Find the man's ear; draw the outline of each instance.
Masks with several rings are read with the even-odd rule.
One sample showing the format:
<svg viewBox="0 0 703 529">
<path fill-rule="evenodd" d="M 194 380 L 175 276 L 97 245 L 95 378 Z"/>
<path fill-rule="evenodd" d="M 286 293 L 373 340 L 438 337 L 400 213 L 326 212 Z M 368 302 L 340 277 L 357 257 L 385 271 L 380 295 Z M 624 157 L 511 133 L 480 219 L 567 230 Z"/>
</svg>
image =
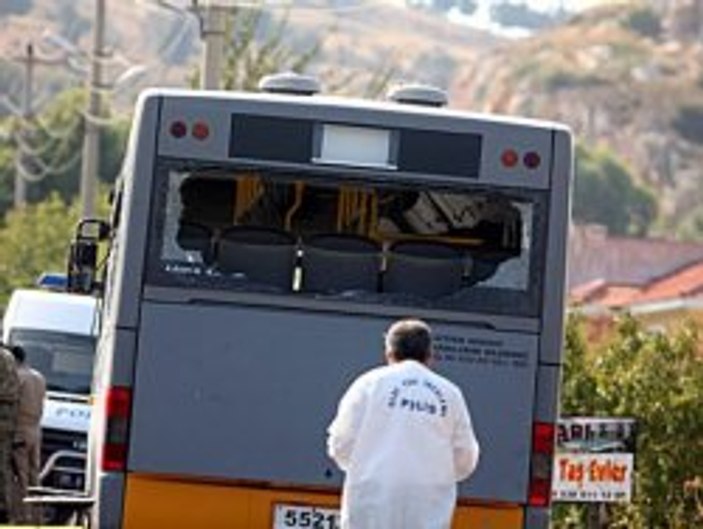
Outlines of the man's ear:
<svg viewBox="0 0 703 529">
<path fill-rule="evenodd" d="M 390 350 L 385 350 L 384 355 L 385 359 L 388 364 L 391 364 L 395 362 L 395 358 L 393 354 Z"/>
</svg>

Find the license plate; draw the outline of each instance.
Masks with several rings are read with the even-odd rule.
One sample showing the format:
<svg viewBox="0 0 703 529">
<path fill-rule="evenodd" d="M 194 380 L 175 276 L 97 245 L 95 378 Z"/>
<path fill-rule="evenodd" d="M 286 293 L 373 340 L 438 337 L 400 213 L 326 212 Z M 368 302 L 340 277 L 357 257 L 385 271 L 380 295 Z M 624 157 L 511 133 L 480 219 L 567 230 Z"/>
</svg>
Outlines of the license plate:
<svg viewBox="0 0 703 529">
<path fill-rule="evenodd" d="M 277 504 L 274 507 L 274 516 L 273 529 L 340 529 L 340 519 L 339 510 L 335 509 L 305 505 Z"/>
</svg>

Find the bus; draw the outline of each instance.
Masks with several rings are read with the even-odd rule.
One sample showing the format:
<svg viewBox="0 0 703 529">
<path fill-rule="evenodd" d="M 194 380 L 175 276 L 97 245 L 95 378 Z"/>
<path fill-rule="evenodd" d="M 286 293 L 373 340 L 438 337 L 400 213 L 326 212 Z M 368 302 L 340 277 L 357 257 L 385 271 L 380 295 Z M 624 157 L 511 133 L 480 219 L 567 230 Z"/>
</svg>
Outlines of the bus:
<svg viewBox="0 0 703 529">
<path fill-rule="evenodd" d="M 443 92 L 420 85 L 402 85 L 383 102 L 321 95 L 313 78 L 291 75 L 266 77 L 258 93 L 150 89 L 138 99 L 124 166 L 112 197 L 110 233 L 93 391 L 95 402 L 89 445 L 89 489 L 94 498 L 92 528 L 200 527 L 238 529 L 337 528 L 342 475 L 325 453 L 326 430 L 344 390 L 358 374 L 382 362 L 383 332 L 398 317 L 417 316 L 432 324 L 435 342 L 434 368 L 457 384 L 467 397 L 483 455 L 473 478 L 461 484 L 453 529 L 545 528 L 549 523 L 550 485 L 564 321 L 565 255 L 573 155 L 570 130 L 555 123 L 465 112 L 448 108 Z"/>
</svg>

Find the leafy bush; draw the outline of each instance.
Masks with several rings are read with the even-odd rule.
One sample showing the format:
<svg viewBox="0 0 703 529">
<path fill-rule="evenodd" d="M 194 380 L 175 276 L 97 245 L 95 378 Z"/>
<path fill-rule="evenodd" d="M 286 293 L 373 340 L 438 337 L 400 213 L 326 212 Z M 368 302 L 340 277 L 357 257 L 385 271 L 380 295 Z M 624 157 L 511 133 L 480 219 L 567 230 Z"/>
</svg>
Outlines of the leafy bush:
<svg viewBox="0 0 703 529">
<path fill-rule="evenodd" d="M 39 181 L 27 184 L 27 198 L 30 203 L 37 203 L 47 198 L 51 193 L 56 192 L 66 201 L 70 201 L 77 193 L 80 178 L 83 135 L 81 113 L 85 105 L 85 94 L 83 90 L 74 89 L 61 92 L 37 118 L 35 122 L 23 125 L 30 134 L 26 146 L 33 151 L 26 159 L 25 166 L 34 169 Z M 113 182 L 119 171 L 125 148 L 129 124 L 126 119 L 114 119 L 101 129 L 99 179 L 104 182 Z M 12 204 L 13 198 L 15 167 L 15 160 L 18 153 L 18 144 L 10 142 L 0 145 L 0 215 L 5 214 Z"/>
<path fill-rule="evenodd" d="M 679 529 L 703 526 L 703 370 L 698 330 L 692 323 L 668 334 L 647 332 L 640 322 L 626 315 L 618 322 L 615 337 L 601 347 L 588 349 L 579 317 L 571 317 L 567 326 L 562 405 L 564 414 L 610 417 L 632 417 L 637 420 L 638 428 L 633 503 L 608 506 L 609 527 Z M 555 527 L 585 526 L 585 510 L 584 506 L 560 505 L 554 511 Z"/>
<path fill-rule="evenodd" d="M 694 143 L 703 144 L 703 104 L 699 103 L 685 103 L 680 106 L 676 116 L 672 124 L 675 130 L 685 139 Z"/>
<path fill-rule="evenodd" d="M 662 22 L 660 18 L 651 8 L 643 7 L 630 12 L 625 18 L 624 25 L 626 28 L 643 36 L 655 39 L 659 38 L 662 32 Z"/>
<path fill-rule="evenodd" d="M 507 26 L 521 27 L 533 29 L 538 29 L 548 27 L 554 24 L 559 18 L 530 8 L 529 6 L 522 4 L 499 3 L 491 6 L 490 11 L 493 20 L 502 25 Z"/>
<path fill-rule="evenodd" d="M 676 232 L 677 237 L 682 240 L 697 241 L 703 240 L 703 205 L 699 205 L 685 215 L 683 219 L 678 224 Z"/>
<path fill-rule="evenodd" d="M 606 149 L 591 150 L 579 145 L 576 157 L 576 178 L 574 188 L 573 216 L 576 221 L 583 223 L 598 223 L 608 227 L 609 232 L 617 234 L 645 235 L 653 224 L 657 214 L 657 202 L 652 192 L 636 184 L 627 167 Z"/>
<path fill-rule="evenodd" d="M 0 16 L 8 15 L 13 14 L 25 14 L 31 10 L 33 6 L 33 0 L 3 0 L 0 3 Z"/>
<path fill-rule="evenodd" d="M 4 225 L 0 230 L 0 247 L 4 249 L 0 254 L 0 305 L 4 306 L 13 289 L 34 286 L 36 280 L 42 272 L 61 272 L 65 271 L 69 243 L 73 235 L 76 223 L 79 217 L 79 201 L 69 204 L 63 201 L 58 194 L 54 193 L 45 200 L 37 204 L 11 210 L 6 216 Z M 104 195 L 98 206 L 98 216 L 106 217 L 107 212 L 107 202 Z"/>
<path fill-rule="evenodd" d="M 545 76 L 544 83 L 545 88 L 548 92 L 571 89 L 585 89 L 604 85 L 605 81 L 595 74 L 586 72 L 564 71 L 555 71 Z"/>
</svg>

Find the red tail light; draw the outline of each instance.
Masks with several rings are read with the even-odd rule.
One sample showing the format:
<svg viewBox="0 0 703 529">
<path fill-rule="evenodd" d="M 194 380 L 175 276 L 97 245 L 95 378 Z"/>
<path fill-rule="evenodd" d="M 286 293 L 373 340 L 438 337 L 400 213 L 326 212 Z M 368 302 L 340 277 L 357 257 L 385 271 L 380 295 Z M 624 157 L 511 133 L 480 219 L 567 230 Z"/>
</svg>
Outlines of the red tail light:
<svg viewBox="0 0 703 529">
<path fill-rule="evenodd" d="M 108 390 L 106 402 L 106 413 L 107 419 L 105 437 L 102 456 L 102 470 L 107 471 L 124 471 L 126 467 L 127 444 L 132 397 L 130 388 L 122 387 L 113 387 Z"/>
<path fill-rule="evenodd" d="M 180 121 L 175 121 L 171 123 L 170 128 L 170 132 L 173 137 L 178 139 L 182 138 L 186 135 L 188 130 L 187 126 L 185 122 L 178 120 Z"/>
<path fill-rule="evenodd" d="M 534 423 L 533 428 L 533 453 L 547 454 L 551 455 L 554 453 L 555 429 L 555 425 L 551 423 Z"/>
<path fill-rule="evenodd" d="M 198 121 L 193 125 L 192 132 L 192 136 L 196 139 L 201 141 L 207 139 L 210 133 L 210 129 L 207 123 L 202 121 Z"/>
<path fill-rule="evenodd" d="M 529 490 L 528 502 L 531 507 L 548 507 L 551 500 L 551 480 L 531 478 Z"/>
<path fill-rule="evenodd" d="M 504 167 L 511 168 L 515 167 L 519 160 L 519 156 L 517 152 L 513 149 L 506 149 L 501 156 L 501 161 Z"/>
<path fill-rule="evenodd" d="M 535 169 L 539 167 L 541 163 L 541 158 L 538 152 L 531 151 L 524 155 L 523 162 L 526 167 L 530 169 Z"/>
<path fill-rule="evenodd" d="M 553 460 L 555 432 L 555 426 L 551 423 L 534 423 L 533 428 L 532 456 L 531 461 L 530 481 L 528 495 L 528 502 L 530 506 L 537 507 L 545 507 L 549 506 L 551 499 L 551 487 Z"/>
</svg>

